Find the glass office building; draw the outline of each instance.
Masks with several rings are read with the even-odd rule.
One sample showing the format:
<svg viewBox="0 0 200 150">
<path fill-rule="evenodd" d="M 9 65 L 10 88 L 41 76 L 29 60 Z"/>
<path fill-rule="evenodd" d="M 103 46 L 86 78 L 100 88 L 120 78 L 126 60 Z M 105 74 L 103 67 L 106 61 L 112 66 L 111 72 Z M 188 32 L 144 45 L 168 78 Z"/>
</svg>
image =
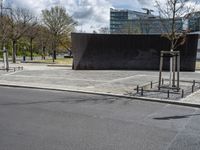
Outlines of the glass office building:
<svg viewBox="0 0 200 150">
<path fill-rule="evenodd" d="M 110 32 L 113 33 L 123 33 L 127 31 L 125 30 L 130 30 L 130 28 L 136 28 L 137 25 L 139 20 L 137 20 L 142 18 L 145 19 L 154 17 L 150 12 L 148 13 L 137 12 L 137 11 L 126 10 L 112 9 L 111 7 L 110 12 Z"/>
<path fill-rule="evenodd" d="M 152 15 L 150 10 L 146 9 L 146 13 L 128 10 L 110 9 L 110 30 L 111 34 L 115 34 L 119 33 L 130 34 L 138 33 L 149 34 L 159 33 L 170 32 L 172 21 L 172 19 L 161 19 L 157 16 Z M 176 23 L 175 25 L 177 32 L 188 29 L 193 32 L 198 31 L 200 30 L 200 13 L 196 12 L 189 15 L 188 16 L 187 23 L 185 22 L 183 18 L 179 18 L 175 19 Z"/>
<path fill-rule="evenodd" d="M 113 33 L 121 33 L 124 26 L 124 24 L 126 24 L 128 20 L 128 10 L 118 10 L 110 9 L 110 32 Z"/>
<path fill-rule="evenodd" d="M 195 32 L 200 31 L 200 12 L 194 12 L 196 13 L 192 13 L 188 15 L 188 28 L 191 32 Z"/>
</svg>

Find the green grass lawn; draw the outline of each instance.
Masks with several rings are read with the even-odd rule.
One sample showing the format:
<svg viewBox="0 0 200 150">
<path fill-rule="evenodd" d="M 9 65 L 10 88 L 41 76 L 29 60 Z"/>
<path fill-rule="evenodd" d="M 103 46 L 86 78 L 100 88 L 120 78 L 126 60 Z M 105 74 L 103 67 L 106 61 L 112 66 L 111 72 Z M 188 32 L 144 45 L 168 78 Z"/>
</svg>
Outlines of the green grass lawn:
<svg viewBox="0 0 200 150">
<path fill-rule="evenodd" d="M 54 63 L 55 64 L 70 65 L 72 65 L 73 59 L 74 58 L 57 58 Z M 52 59 L 47 59 L 43 60 L 34 60 L 31 62 L 39 63 L 43 63 L 52 64 L 53 63 Z"/>
</svg>

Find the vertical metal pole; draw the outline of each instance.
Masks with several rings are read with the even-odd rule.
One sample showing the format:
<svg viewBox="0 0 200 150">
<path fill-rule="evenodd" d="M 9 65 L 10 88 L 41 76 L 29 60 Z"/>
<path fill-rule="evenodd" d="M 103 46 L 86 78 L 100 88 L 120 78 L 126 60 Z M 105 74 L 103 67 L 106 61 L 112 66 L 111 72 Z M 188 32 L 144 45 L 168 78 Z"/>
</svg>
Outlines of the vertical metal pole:
<svg viewBox="0 0 200 150">
<path fill-rule="evenodd" d="M 139 93 L 139 86 L 137 84 L 137 93 Z"/>
<path fill-rule="evenodd" d="M 169 76 L 170 76 L 169 79 L 169 85 L 171 88 L 172 84 L 172 75 L 173 69 L 172 71 L 173 64 L 172 60 L 173 62 L 173 60 L 171 56 L 170 57 L 170 64 L 169 68 L 170 66 L 169 71 L 170 69 Z M 170 52 L 170 54 L 171 54 L 171 53 Z"/>
<path fill-rule="evenodd" d="M 176 63 L 175 62 L 175 57 L 176 57 L 173 53 L 172 62 L 173 66 L 172 67 L 173 74 L 172 83 L 172 87 L 173 87 L 177 86 L 175 84 L 175 67 Z"/>
<path fill-rule="evenodd" d="M 153 82 L 151 81 L 150 85 L 151 83 L 151 90 L 153 87 Z"/>
<path fill-rule="evenodd" d="M 180 97 L 184 98 L 184 90 L 182 88 L 182 96 Z"/>
<path fill-rule="evenodd" d="M 143 86 L 141 89 L 141 96 L 143 96 Z"/>
<path fill-rule="evenodd" d="M 161 84 L 162 73 L 163 63 L 163 54 L 161 50 L 160 62 L 160 66 L 159 77 L 159 81 L 158 90 L 160 90 Z"/>
<path fill-rule="evenodd" d="M 179 79 L 180 65 L 180 52 L 178 52 L 177 55 L 177 88 L 178 92 L 180 88 L 179 85 L 180 87 L 179 82 L 180 82 Z"/>
<path fill-rule="evenodd" d="M 195 80 L 193 80 L 193 86 L 195 86 Z"/>
<path fill-rule="evenodd" d="M 170 96 L 170 93 L 168 89 L 167 94 L 167 98 L 171 97 Z"/>
</svg>

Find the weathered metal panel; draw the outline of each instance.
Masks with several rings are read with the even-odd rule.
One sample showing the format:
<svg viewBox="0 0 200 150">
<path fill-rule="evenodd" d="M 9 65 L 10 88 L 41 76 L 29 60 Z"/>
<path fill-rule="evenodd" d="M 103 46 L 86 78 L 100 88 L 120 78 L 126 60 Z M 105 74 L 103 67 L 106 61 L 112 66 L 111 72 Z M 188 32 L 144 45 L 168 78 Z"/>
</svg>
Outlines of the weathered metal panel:
<svg viewBox="0 0 200 150">
<path fill-rule="evenodd" d="M 77 70 L 80 69 L 84 69 L 88 70 L 95 69 L 95 70 L 102 69 L 117 69 L 140 70 L 159 70 L 160 51 L 165 50 L 169 50 L 169 41 L 165 38 L 160 35 L 136 35 L 114 34 L 96 34 L 76 33 L 72 33 L 72 47 L 74 59 L 73 65 L 73 69 Z M 181 70 L 186 71 L 195 71 L 195 66 L 197 51 L 198 39 L 198 35 L 192 34 L 187 36 L 185 44 L 177 48 L 177 50 L 180 50 L 181 56 Z M 164 69 L 168 69 L 169 67 L 168 59 L 164 59 Z"/>
</svg>

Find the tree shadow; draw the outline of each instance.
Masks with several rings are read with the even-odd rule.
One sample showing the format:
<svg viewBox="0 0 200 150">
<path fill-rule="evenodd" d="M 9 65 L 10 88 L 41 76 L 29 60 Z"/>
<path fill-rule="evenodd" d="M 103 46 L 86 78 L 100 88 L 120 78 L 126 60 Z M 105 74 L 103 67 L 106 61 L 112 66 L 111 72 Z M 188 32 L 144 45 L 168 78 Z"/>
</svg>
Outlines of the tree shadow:
<svg viewBox="0 0 200 150">
<path fill-rule="evenodd" d="M 188 118 L 194 116 L 199 116 L 200 114 L 191 114 L 187 115 L 179 115 L 175 116 L 161 117 L 156 117 L 152 119 L 159 120 L 170 120 L 181 119 Z"/>
<path fill-rule="evenodd" d="M 110 104 L 114 103 L 117 99 L 111 98 L 106 98 L 102 99 L 83 99 L 75 100 L 74 103 L 81 103 L 88 102 L 97 103 L 95 104 L 100 103 L 105 103 Z"/>
<path fill-rule="evenodd" d="M 12 102 L 4 103 L 0 104 L 2 106 L 6 106 L 19 105 L 27 105 L 38 104 L 42 104 L 55 103 L 65 103 L 68 101 L 33 101 L 31 102 Z"/>
<path fill-rule="evenodd" d="M 81 99 L 65 100 L 55 100 L 39 101 L 23 102 L 14 102 L 0 103 L 0 106 L 10 106 L 25 105 L 41 104 L 59 103 L 72 103 L 70 104 L 78 103 L 82 103 L 91 102 L 96 104 L 99 103 L 105 103 L 110 104 L 114 103 L 117 99 L 109 98 L 105 98 L 103 99 Z"/>
</svg>

